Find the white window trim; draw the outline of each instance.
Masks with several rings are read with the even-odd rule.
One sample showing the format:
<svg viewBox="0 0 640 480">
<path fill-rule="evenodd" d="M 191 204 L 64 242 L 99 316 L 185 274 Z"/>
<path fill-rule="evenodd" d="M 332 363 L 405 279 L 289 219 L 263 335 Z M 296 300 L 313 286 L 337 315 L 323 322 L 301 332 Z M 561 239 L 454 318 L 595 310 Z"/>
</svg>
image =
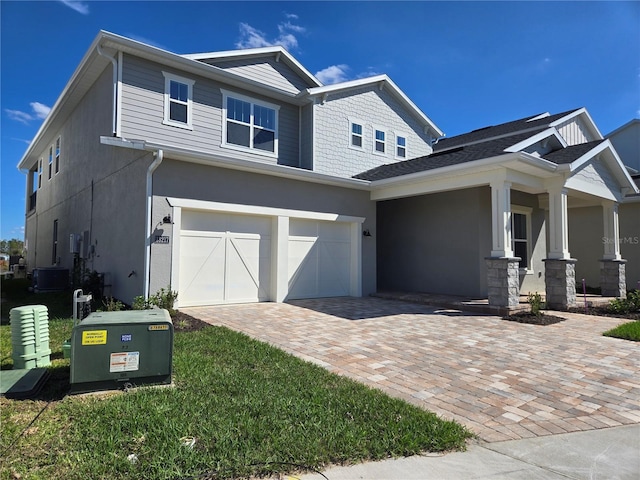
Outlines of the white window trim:
<svg viewBox="0 0 640 480">
<path fill-rule="evenodd" d="M 355 150 L 362 151 L 365 149 L 365 123 L 358 119 L 354 118 L 348 118 L 348 147 Z M 360 125 L 362 129 L 361 140 L 361 146 L 359 147 L 352 144 L 352 128 L 353 124 Z"/>
<path fill-rule="evenodd" d="M 192 120 L 193 114 L 193 88 L 195 81 L 163 71 L 161 72 L 165 78 L 164 99 L 164 113 L 163 124 L 190 130 L 193 130 Z M 188 85 L 187 108 L 187 122 L 185 123 L 176 121 L 170 119 L 170 104 L 172 100 L 170 98 L 170 82 L 173 81 Z"/>
<path fill-rule="evenodd" d="M 409 158 L 408 155 L 408 136 L 401 132 L 394 132 L 395 141 L 394 150 L 394 157 L 399 160 L 406 160 Z M 401 137 L 405 139 L 405 144 L 403 147 L 405 151 L 405 156 L 403 157 L 398 155 L 398 137 Z"/>
<path fill-rule="evenodd" d="M 531 207 L 512 205 L 511 210 L 512 217 L 511 221 L 512 237 L 512 250 L 515 256 L 515 239 L 513 233 L 513 214 L 520 214 L 525 215 L 526 220 L 527 238 L 527 251 L 528 267 L 519 269 L 521 273 L 528 274 L 533 274 L 534 272 L 532 264 L 532 241 L 531 218 L 533 209 Z"/>
<path fill-rule="evenodd" d="M 249 153 L 266 157 L 277 158 L 279 149 L 279 114 L 280 106 L 230 91 L 221 89 L 222 97 L 222 129 L 221 148 L 224 148 Z M 227 97 L 231 97 L 251 104 L 251 129 L 253 129 L 253 106 L 256 105 L 275 110 L 274 148 L 274 152 L 267 151 L 252 147 L 246 147 L 239 145 L 227 143 L 227 117 Z"/>
<path fill-rule="evenodd" d="M 372 141 L 372 153 L 375 155 L 384 156 L 388 156 L 388 131 L 381 127 L 375 126 L 372 126 L 373 130 Z M 383 141 L 384 147 L 384 152 L 379 152 L 376 148 L 376 144 L 378 141 L 376 138 L 376 131 L 380 131 L 380 132 L 384 133 L 385 140 Z"/>
</svg>

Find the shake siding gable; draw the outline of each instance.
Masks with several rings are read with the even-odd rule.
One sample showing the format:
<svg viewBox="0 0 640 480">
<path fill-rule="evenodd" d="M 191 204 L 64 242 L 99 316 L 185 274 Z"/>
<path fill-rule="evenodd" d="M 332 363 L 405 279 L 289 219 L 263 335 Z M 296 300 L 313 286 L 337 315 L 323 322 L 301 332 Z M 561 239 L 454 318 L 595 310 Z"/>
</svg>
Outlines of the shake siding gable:
<svg viewBox="0 0 640 480">
<path fill-rule="evenodd" d="M 292 93 L 297 93 L 304 89 L 314 85 L 309 85 L 282 61 L 276 62 L 274 57 L 269 58 L 248 60 L 244 59 L 239 59 L 224 61 L 207 61 L 207 63 L 270 86 Z"/>
<path fill-rule="evenodd" d="M 269 103 L 276 103 L 273 99 L 256 95 L 231 85 L 223 84 L 201 77 L 170 69 L 158 64 L 129 55 L 124 55 L 122 82 L 122 108 L 121 133 L 122 137 L 132 139 L 143 138 L 151 142 L 163 143 L 178 147 L 211 154 L 218 154 L 233 158 L 263 161 L 275 163 L 275 159 L 257 154 L 225 148 L 221 148 L 222 138 L 222 89 Z M 164 91 L 165 79 L 163 71 L 195 81 L 193 88 L 192 130 L 163 124 L 164 112 Z M 281 103 L 278 121 L 279 163 L 287 165 L 298 165 L 298 123 L 299 107 Z"/>
<path fill-rule="evenodd" d="M 407 159 L 431 154 L 432 150 L 428 135 L 424 133 L 424 127 L 385 90 L 380 90 L 376 85 L 346 92 L 331 94 L 324 103 L 316 103 L 315 108 L 316 126 L 314 170 L 318 172 L 345 177 L 350 177 L 368 169 L 382 165 L 399 161 L 395 155 L 395 138 L 398 133 L 406 138 Z M 351 127 L 349 120 L 353 118 L 357 118 L 363 122 L 363 150 L 349 148 Z M 375 129 L 385 130 L 387 147 L 384 154 L 374 154 L 374 141 Z"/>
</svg>

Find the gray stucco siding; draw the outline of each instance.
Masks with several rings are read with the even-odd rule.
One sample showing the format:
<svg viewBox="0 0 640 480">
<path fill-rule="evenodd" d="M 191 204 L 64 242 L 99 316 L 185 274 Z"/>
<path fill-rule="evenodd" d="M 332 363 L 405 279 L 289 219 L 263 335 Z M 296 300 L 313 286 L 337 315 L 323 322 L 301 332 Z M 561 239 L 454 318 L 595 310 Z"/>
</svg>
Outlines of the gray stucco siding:
<svg viewBox="0 0 640 480">
<path fill-rule="evenodd" d="M 282 61 L 276 62 L 274 57 L 250 60 L 242 59 L 233 59 L 235 60 L 207 62 L 208 63 L 242 76 L 279 89 L 292 93 L 296 93 L 310 86 L 305 83 L 295 72 Z"/>
<path fill-rule="evenodd" d="M 153 224 L 157 225 L 170 210 L 166 198 L 171 197 L 193 199 L 206 201 L 338 214 L 365 218 L 362 228 L 374 232 L 376 228 L 376 214 L 375 203 L 371 201 L 367 191 L 345 188 L 227 169 L 165 159 L 154 175 L 154 199 Z M 376 237 L 367 237 L 362 239 L 362 295 L 368 295 L 376 291 Z M 151 292 L 168 285 L 171 269 L 171 248 L 163 248 L 168 245 L 152 245 L 152 276 Z M 168 228 L 163 235 L 172 235 Z"/>
<path fill-rule="evenodd" d="M 491 246 L 491 230 L 485 227 L 491 224 L 491 201 L 489 188 L 482 187 L 379 202 L 377 212 L 377 238 L 378 286 L 380 290 L 436 293 L 457 295 L 486 296 L 486 269 L 483 259 L 489 255 Z"/>
<path fill-rule="evenodd" d="M 289 165 L 298 165 L 299 160 L 298 147 L 299 108 L 294 105 L 278 103 L 272 99 L 239 89 L 231 85 L 226 85 L 201 77 L 179 72 L 139 58 L 125 55 L 123 63 L 121 113 L 121 135 L 125 138 L 135 139 L 142 138 L 150 142 L 164 143 L 181 148 L 246 160 L 256 160 Z M 242 151 L 222 147 L 222 106 L 223 98 L 221 89 L 279 106 L 278 119 L 278 159 L 255 152 Z M 192 129 L 163 124 L 164 116 L 164 92 L 165 78 L 162 71 L 194 81 L 193 94 Z"/>
<path fill-rule="evenodd" d="M 407 141 L 407 159 L 423 156 L 432 152 L 428 135 L 424 133 L 423 126 L 384 89 L 381 91 L 377 85 L 362 88 L 358 90 L 331 94 L 324 103 L 315 103 L 315 147 L 314 170 L 323 173 L 349 177 L 380 165 L 397 162 L 403 159 L 396 158 L 396 135 L 404 136 Z M 350 121 L 363 122 L 363 149 L 350 148 Z M 386 134 L 386 150 L 384 154 L 374 153 L 374 139 L 375 129 L 382 129 Z"/>
</svg>

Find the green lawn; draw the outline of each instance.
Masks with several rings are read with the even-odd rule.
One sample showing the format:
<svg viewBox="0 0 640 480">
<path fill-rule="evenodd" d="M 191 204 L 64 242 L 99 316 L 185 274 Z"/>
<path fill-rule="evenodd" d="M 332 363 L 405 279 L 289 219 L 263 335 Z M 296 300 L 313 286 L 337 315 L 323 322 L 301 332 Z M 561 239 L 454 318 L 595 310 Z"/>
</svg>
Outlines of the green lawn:
<svg viewBox="0 0 640 480">
<path fill-rule="evenodd" d="M 635 321 L 623 324 L 603 333 L 603 335 L 627 340 L 636 341 L 640 341 L 640 321 Z"/>
<path fill-rule="evenodd" d="M 301 469 L 295 465 L 318 469 L 333 463 L 347 463 L 427 452 L 463 449 L 471 433 L 457 423 L 441 420 L 435 415 L 296 358 L 278 349 L 222 327 L 209 327 L 193 332 L 175 332 L 174 388 L 147 388 L 109 395 L 65 397 L 69 377 L 68 360 L 61 359 L 61 344 L 70 335 L 71 319 L 50 321 L 53 356 L 52 376 L 39 398 L 33 401 L 0 400 L 2 478 L 41 479 L 96 478 L 178 478 L 201 475 L 205 478 L 232 478 L 290 472 Z M 9 325 L 0 327 L 2 368 L 11 368 Z M 181 444 L 182 437 L 196 437 L 193 449 Z M 127 459 L 135 454 L 135 464 Z M 29 424 L 42 411 L 36 422 Z"/>
</svg>

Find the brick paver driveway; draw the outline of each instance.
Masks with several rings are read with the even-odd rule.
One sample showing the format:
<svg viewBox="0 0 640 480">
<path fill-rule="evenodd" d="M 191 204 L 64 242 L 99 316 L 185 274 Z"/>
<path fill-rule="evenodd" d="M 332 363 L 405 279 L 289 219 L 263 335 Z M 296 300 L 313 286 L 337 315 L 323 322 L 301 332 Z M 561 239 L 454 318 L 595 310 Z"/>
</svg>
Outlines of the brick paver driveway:
<svg viewBox="0 0 640 480">
<path fill-rule="evenodd" d="M 183 312 L 217 325 L 223 325 L 279 347 L 297 356 L 321 365 L 334 372 L 357 380 L 466 425 L 486 441 L 497 441 L 600 428 L 640 422 L 640 344 L 601 336 L 602 332 L 619 324 L 622 320 L 573 314 L 562 314 L 568 320 L 554 325 L 537 326 L 505 321 L 498 317 L 470 314 L 403 302 L 373 298 L 330 298 L 296 301 L 286 304 L 265 303 L 241 305 L 185 308 Z"/>
</svg>

